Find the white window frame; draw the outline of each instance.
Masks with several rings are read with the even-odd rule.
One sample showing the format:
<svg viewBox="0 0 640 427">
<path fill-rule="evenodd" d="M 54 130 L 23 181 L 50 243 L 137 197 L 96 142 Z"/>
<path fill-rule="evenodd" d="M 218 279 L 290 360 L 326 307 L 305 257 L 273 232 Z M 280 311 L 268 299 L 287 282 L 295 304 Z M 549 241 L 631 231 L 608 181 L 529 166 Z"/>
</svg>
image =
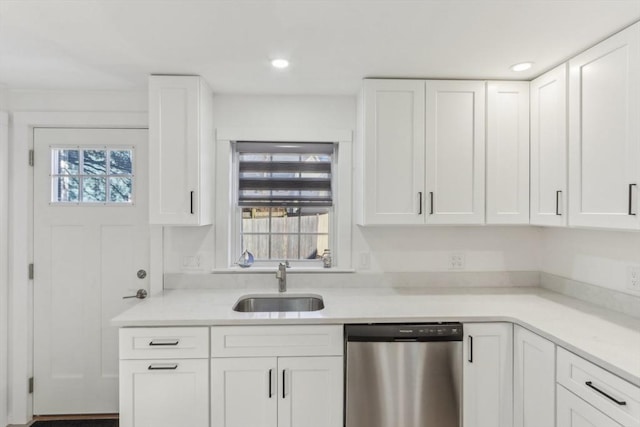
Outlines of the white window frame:
<svg viewBox="0 0 640 427">
<path fill-rule="evenodd" d="M 277 266 L 278 260 L 256 262 L 251 268 L 240 268 L 235 264 L 241 252 L 240 229 L 240 208 L 236 201 L 237 192 L 234 169 L 234 155 L 233 142 L 246 140 L 260 142 L 331 142 L 337 145 L 334 160 L 334 173 L 332 185 L 335 190 L 329 228 L 332 257 L 332 268 L 327 269 L 323 268 L 321 262 L 311 262 L 307 260 L 290 260 L 292 271 L 334 272 L 349 271 L 352 267 L 351 243 L 352 237 L 352 184 L 353 136 L 351 130 L 239 129 L 218 129 L 216 141 L 216 179 L 215 194 L 216 204 L 214 272 L 223 272 L 234 271 L 252 273 L 265 271 L 272 272 Z"/>
</svg>

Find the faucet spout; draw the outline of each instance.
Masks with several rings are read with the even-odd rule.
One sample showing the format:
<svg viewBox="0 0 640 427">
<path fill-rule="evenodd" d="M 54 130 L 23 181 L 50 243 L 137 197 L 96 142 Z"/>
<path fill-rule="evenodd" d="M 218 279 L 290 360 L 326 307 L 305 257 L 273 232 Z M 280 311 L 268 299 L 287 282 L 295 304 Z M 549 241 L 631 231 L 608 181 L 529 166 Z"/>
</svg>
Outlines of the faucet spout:
<svg viewBox="0 0 640 427">
<path fill-rule="evenodd" d="M 289 267 L 289 263 L 290 262 L 286 261 L 283 263 L 279 263 L 278 270 L 276 273 L 276 277 L 278 280 L 278 288 L 279 292 L 286 292 L 287 285 L 286 284 L 286 268 Z"/>
</svg>

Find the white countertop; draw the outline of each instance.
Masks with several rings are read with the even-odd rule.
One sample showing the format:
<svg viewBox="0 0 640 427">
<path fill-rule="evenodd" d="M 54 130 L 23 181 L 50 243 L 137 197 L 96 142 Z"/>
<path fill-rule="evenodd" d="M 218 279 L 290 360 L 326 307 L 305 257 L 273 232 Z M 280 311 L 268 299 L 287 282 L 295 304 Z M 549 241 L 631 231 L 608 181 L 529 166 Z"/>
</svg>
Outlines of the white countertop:
<svg viewBox="0 0 640 427">
<path fill-rule="evenodd" d="M 346 323 L 450 321 L 473 322 L 507 321 L 523 326 L 618 375 L 640 387 L 640 319 L 627 316 L 539 288 L 433 288 L 407 287 L 403 288 L 330 288 L 296 289 L 288 293 L 310 293 L 322 295 L 326 309 L 314 312 L 268 313 L 238 313 L 231 309 L 240 296 L 251 294 L 278 293 L 261 289 L 219 289 L 169 290 L 140 302 L 114 319 L 112 325 L 123 327 L 158 326 L 302 324 L 342 324 Z"/>
</svg>

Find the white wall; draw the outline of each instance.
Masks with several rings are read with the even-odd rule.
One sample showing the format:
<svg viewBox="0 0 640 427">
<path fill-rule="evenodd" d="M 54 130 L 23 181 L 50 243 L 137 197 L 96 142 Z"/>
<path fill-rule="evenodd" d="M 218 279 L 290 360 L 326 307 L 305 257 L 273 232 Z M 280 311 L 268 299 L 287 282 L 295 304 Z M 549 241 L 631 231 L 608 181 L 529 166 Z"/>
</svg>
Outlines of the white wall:
<svg viewBox="0 0 640 427">
<path fill-rule="evenodd" d="M 125 112 L 146 112 L 148 103 L 146 91 L 135 92 L 131 91 L 71 91 L 11 90 L 6 92 L 6 106 L 12 112 L 78 112 L 83 111 L 100 112 L 104 111 Z"/>
<path fill-rule="evenodd" d="M 8 423 L 7 419 L 8 407 L 8 297 L 8 194 L 9 187 L 8 182 L 8 115 L 4 112 L 0 111 L 0 421 L 0 426 L 4 426 Z M 0 101 L 0 109 L 2 109 L 2 102 Z"/>
<path fill-rule="evenodd" d="M 640 295 L 640 293 L 631 291 L 627 287 L 628 273 L 628 266 L 632 265 L 640 267 L 640 232 L 570 229 L 543 228 L 541 232 L 541 243 L 540 247 L 541 259 L 540 270 L 549 273 L 575 280 L 631 294 Z"/>
<path fill-rule="evenodd" d="M 537 253 L 539 230 L 533 227 L 386 227 L 364 228 L 353 226 L 353 268 L 364 271 L 360 264 L 363 255 L 370 258 L 369 272 L 395 272 L 448 271 L 448 257 L 452 252 L 465 254 L 467 271 L 537 271 L 539 264 Z M 299 128 L 356 130 L 356 97 L 302 96 L 249 96 L 219 95 L 214 98 L 214 123 L 216 128 Z M 213 268 L 214 232 L 212 227 L 188 228 L 173 227 L 165 230 L 165 273 L 190 272 L 207 272 Z M 199 268 L 182 269 L 184 256 L 200 256 Z"/>
</svg>

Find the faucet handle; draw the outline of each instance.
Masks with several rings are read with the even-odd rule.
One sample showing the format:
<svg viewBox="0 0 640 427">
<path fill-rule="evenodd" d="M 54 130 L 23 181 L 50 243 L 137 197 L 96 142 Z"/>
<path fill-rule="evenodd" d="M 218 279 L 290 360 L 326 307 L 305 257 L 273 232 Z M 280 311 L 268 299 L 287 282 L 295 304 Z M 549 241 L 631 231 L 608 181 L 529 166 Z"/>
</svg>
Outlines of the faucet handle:
<svg viewBox="0 0 640 427">
<path fill-rule="evenodd" d="M 279 266 L 286 268 L 290 268 L 290 264 L 288 260 L 285 260 L 283 264 L 283 262 L 279 263 Z"/>
</svg>

